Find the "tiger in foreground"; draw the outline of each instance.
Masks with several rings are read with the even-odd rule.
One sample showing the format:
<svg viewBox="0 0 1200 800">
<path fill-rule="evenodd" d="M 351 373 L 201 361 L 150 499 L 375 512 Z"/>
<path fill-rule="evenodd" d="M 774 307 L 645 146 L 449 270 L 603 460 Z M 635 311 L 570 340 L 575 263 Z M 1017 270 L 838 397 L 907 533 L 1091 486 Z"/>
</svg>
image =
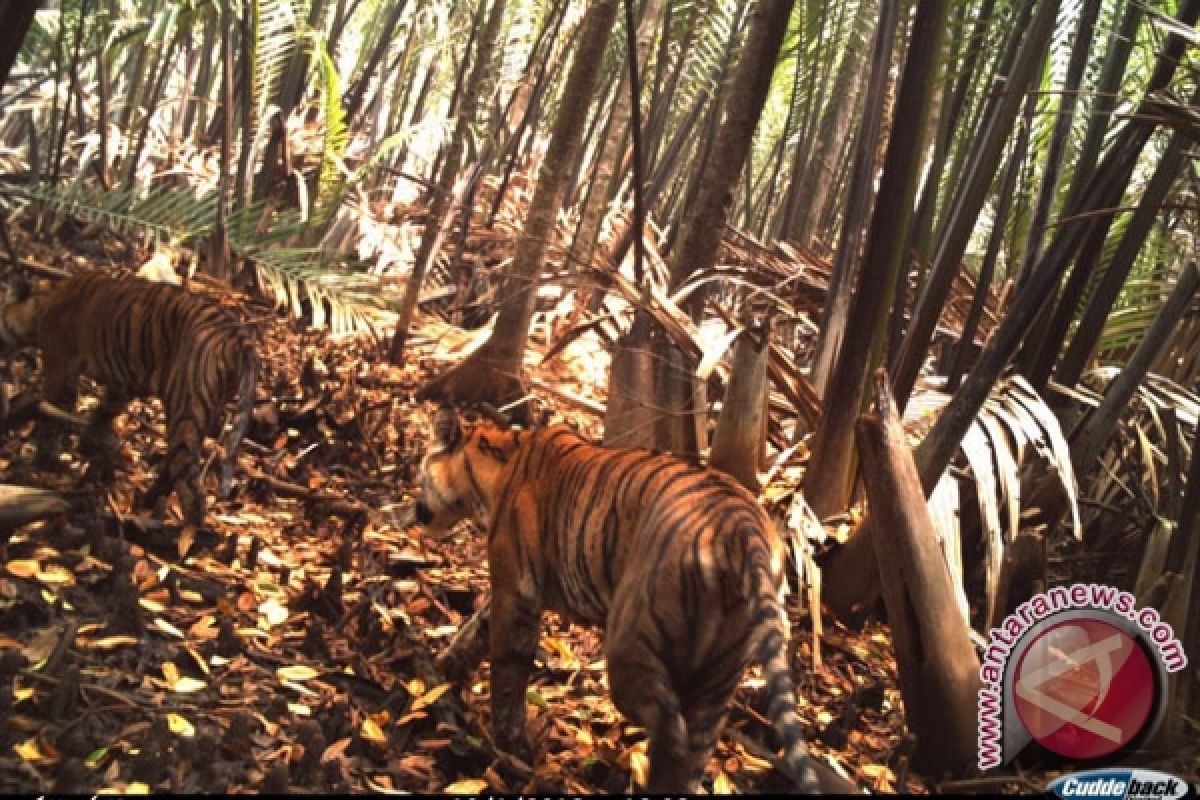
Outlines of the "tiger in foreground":
<svg viewBox="0 0 1200 800">
<path fill-rule="evenodd" d="M 222 498 L 229 494 L 238 446 L 246 430 L 253 404 L 258 362 L 255 346 L 231 313 L 213 301 L 173 285 L 88 271 L 66 278 L 47 291 L 33 294 L 23 280 L 10 281 L 9 291 L 0 310 L 0 340 L 6 352 L 29 346 L 40 348 L 43 356 L 42 398 L 63 410 L 74 411 L 80 375 L 86 375 L 105 385 L 105 393 L 80 441 L 88 455 L 112 458 L 116 446 L 112 423 L 132 399 L 153 396 L 162 399 L 167 419 L 167 453 L 155 481 L 137 504 L 151 509 L 174 488 L 188 521 L 200 525 L 205 518 L 205 496 L 201 484 L 201 450 L 205 435 L 218 436 L 222 426 L 225 403 L 237 396 L 233 425 L 223 443 L 224 458 L 219 467 L 219 493 Z M 38 424 L 38 465 L 55 465 L 64 430 L 45 419 Z"/>
<path fill-rule="evenodd" d="M 784 760 L 799 791 L 816 792 L 820 787 L 815 765 L 802 738 L 787 653 L 789 630 L 782 604 L 784 547 L 755 498 L 726 474 L 652 451 L 603 448 L 589 443 L 564 426 L 519 432 L 484 423 L 466 430 L 453 410 L 443 406 L 435 416 L 433 442 L 421 465 L 416 520 L 435 535 L 468 516 L 487 529 L 491 595 L 490 631 L 493 735 L 501 750 L 524 749 L 526 687 L 538 643 L 541 611 L 556 610 L 569 620 L 603 625 L 608 675 L 615 706 L 649 733 L 649 793 L 690 792 L 702 777 L 727 713 L 727 705 L 748 663 L 762 663 L 767 681 L 769 716 L 784 745 Z"/>
</svg>

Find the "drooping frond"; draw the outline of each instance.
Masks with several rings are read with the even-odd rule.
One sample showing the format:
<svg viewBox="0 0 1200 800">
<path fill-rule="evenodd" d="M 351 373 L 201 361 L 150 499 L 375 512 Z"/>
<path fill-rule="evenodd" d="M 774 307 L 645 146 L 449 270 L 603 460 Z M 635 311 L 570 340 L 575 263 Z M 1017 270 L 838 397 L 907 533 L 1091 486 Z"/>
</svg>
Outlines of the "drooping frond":
<svg viewBox="0 0 1200 800">
<path fill-rule="evenodd" d="M 125 233 L 138 231 L 163 241 L 185 244 L 209 232 L 215 218 L 216 192 L 196 193 L 174 187 L 162 187 L 146 192 L 139 189 L 127 191 L 118 189 L 105 190 L 81 184 L 65 189 L 57 189 L 43 185 L 24 187 L 19 190 L 21 194 L 59 212 L 100 224 L 116 232 Z"/>
<path fill-rule="evenodd" d="M 320 248 L 277 248 L 259 253 L 253 260 L 261 284 L 275 299 L 278 306 L 288 308 L 297 318 L 307 309 L 311 314 L 314 327 L 323 327 L 327 324 L 334 335 L 374 330 L 375 314 L 384 309 L 378 278 L 368 275 L 331 268 L 327 261 L 327 255 Z"/>
</svg>

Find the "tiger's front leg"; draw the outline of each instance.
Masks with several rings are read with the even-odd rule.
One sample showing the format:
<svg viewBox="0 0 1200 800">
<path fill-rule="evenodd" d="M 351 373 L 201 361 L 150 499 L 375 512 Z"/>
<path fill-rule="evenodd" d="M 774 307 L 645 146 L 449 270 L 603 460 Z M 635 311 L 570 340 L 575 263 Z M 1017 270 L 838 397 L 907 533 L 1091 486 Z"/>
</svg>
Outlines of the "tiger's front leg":
<svg viewBox="0 0 1200 800">
<path fill-rule="evenodd" d="M 533 750 L 526 734 L 526 691 L 539 636 L 542 605 L 540 574 L 525 574 L 532 565 L 539 565 L 541 558 L 525 556 L 524 550 L 537 542 L 536 532 L 531 536 L 522 536 L 520 528 L 535 527 L 533 513 L 521 514 L 523 505 L 530 512 L 529 504 L 518 497 L 508 516 L 512 520 L 505 524 L 493 523 L 500 529 L 493 532 L 489 546 L 489 565 L 492 591 L 490 644 L 491 648 L 491 696 L 493 736 L 498 747 L 528 760 Z"/>
<path fill-rule="evenodd" d="M 113 427 L 114 419 L 124 411 L 129 401 L 129 397 L 119 389 L 109 386 L 106 390 L 101 403 L 95 411 L 81 438 L 81 447 L 90 462 L 90 468 L 100 480 L 107 482 L 112 480 L 119 457 L 119 443 Z"/>
<path fill-rule="evenodd" d="M 45 375 L 43 381 L 43 396 L 46 401 L 64 411 L 74 412 L 78 394 L 78 373 L 58 367 L 66 358 L 53 352 L 48 348 L 44 351 Z M 36 436 L 37 452 L 35 458 L 35 465 L 38 469 L 49 470 L 60 470 L 62 466 L 59 457 L 65 432 L 64 424 L 58 420 L 43 418 L 38 422 Z"/>
</svg>

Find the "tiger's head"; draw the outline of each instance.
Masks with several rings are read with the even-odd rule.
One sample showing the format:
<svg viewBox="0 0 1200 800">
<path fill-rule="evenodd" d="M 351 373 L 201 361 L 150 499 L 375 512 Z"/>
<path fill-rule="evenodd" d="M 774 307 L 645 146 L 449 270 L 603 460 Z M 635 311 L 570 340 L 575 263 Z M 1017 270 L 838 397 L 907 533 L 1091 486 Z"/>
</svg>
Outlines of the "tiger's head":
<svg viewBox="0 0 1200 800">
<path fill-rule="evenodd" d="M 419 472 L 420 494 L 415 510 L 415 520 L 433 534 L 440 534 L 448 531 L 461 520 L 470 518 L 483 527 L 487 525 L 499 485 L 518 445 L 519 433 L 489 424 L 478 424 L 466 428 L 453 407 L 443 406 L 435 414 L 431 446 L 421 463 Z"/>
<path fill-rule="evenodd" d="M 44 294 L 34 294 L 28 281 L 15 272 L 10 274 L 4 299 L 0 304 L 0 353 L 8 354 L 22 348 L 35 344 L 37 328 L 43 312 Z"/>
</svg>

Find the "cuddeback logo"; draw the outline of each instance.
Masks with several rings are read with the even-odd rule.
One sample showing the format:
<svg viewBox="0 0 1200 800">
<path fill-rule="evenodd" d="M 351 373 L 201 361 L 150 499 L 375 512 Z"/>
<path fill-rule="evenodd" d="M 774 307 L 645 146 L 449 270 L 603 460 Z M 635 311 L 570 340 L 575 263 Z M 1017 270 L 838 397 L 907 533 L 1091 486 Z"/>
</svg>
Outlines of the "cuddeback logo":
<svg viewBox="0 0 1200 800">
<path fill-rule="evenodd" d="M 1152 608 L 1137 608 L 1133 594 L 1102 585 L 1078 584 L 1068 587 L 1056 587 L 1021 604 L 999 627 L 992 630 L 981 668 L 982 687 L 979 698 L 979 764 L 984 770 L 1010 761 L 1031 744 L 1066 760 L 1086 763 L 1113 763 L 1153 734 L 1165 713 L 1165 674 L 1183 669 L 1188 660 L 1170 625 Z M 1105 794 L 1073 796 L 1126 796 Z"/>
<path fill-rule="evenodd" d="M 1110 800 L 1174 800 L 1185 797 L 1192 793 L 1188 782 L 1173 775 L 1151 770 L 1114 768 L 1081 772 L 1061 777 L 1049 784 L 1047 791 L 1065 800 L 1072 798 L 1102 798 Z"/>
</svg>

